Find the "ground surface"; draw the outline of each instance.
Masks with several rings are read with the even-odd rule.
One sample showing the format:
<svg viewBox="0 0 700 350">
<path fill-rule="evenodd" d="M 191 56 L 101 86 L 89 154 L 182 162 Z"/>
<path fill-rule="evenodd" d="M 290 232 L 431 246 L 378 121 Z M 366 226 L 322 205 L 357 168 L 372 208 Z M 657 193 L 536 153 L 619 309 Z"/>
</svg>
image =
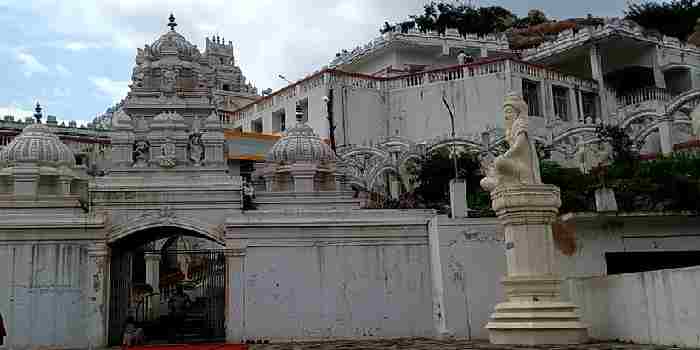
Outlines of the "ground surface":
<svg viewBox="0 0 700 350">
<path fill-rule="evenodd" d="M 394 339 L 390 340 L 370 340 L 315 342 L 250 345 L 250 350 L 304 350 L 308 349 L 319 350 L 359 350 L 363 349 L 372 350 L 460 350 L 466 349 L 473 350 L 586 350 L 672 350 L 674 347 L 664 346 L 644 345 L 613 343 L 595 343 L 567 346 L 511 346 L 493 345 L 487 342 L 479 342 L 463 340 L 408 339 L 407 339 Z"/>
</svg>

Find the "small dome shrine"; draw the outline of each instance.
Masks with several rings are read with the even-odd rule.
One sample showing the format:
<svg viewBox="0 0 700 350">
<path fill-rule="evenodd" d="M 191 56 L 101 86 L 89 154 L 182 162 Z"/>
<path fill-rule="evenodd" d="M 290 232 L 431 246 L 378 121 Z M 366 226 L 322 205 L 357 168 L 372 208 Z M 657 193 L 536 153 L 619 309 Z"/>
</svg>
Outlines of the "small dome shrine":
<svg viewBox="0 0 700 350">
<path fill-rule="evenodd" d="M 45 124 L 40 124 L 41 114 L 41 106 L 37 103 L 35 116 L 37 123 L 26 126 L 23 130 L 21 134 L 16 137 L 5 147 L 0 152 L 0 164 L 4 167 L 14 166 L 20 164 L 35 164 L 41 166 L 56 167 L 66 167 L 73 168 L 76 164 L 74 154 L 56 135 L 52 133 L 49 127 Z"/>
<path fill-rule="evenodd" d="M 73 151 L 56 136 L 47 125 L 41 123 L 41 106 L 37 103 L 34 116 L 37 122 L 25 127 L 20 135 L 16 137 L 4 148 L 0 152 L 0 193 L 7 194 L 12 194 L 16 197 L 37 199 L 47 195 L 52 198 L 76 195 L 79 188 L 76 182 L 83 181 L 75 171 L 76 162 Z"/>
<path fill-rule="evenodd" d="M 336 181 L 336 157 L 333 151 L 314 131 L 311 127 L 302 120 L 303 114 L 301 107 L 297 106 L 296 114 L 297 124 L 292 128 L 279 140 L 275 143 L 266 156 L 266 166 L 258 174 L 264 178 L 267 190 L 273 192 L 306 192 L 333 191 L 337 190 Z"/>
<path fill-rule="evenodd" d="M 335 156 L 330 146 L 323 141 L 314 131 L 309 125 L 302 121 L 302 112 L 297 109 L 297 124 L 286 133 L 286 135 L 276 142 L 267 154 L 266 159 L 269 162 L 275 162 L 287 164 L 292 164 L 298 162 L 311 162 L 324 163 L 336 160 Z"/>
</svg>

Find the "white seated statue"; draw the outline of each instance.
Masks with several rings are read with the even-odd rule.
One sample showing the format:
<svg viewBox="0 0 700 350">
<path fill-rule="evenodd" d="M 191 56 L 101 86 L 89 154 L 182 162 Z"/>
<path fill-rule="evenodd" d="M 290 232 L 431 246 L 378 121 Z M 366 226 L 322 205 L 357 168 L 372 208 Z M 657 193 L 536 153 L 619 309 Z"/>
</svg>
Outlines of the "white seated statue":
<svg viewBox="0 0 700 350">
<path fill-rule="evenodd" d="M 485 177 L 480 181 L 481 187 L 490 192 L 501 186 L 506 186 L 530 184 L 542 184 L 540 174 L 539 162 L 534 144 L 528 136 L 528 107 L 522 96 L 516 93 L 510 93 L 505 98 L 503 110 L 505 119 L 506 141 L 510 147 L 505 153 L 497 157 L 489 166 Z"/>
</svg>

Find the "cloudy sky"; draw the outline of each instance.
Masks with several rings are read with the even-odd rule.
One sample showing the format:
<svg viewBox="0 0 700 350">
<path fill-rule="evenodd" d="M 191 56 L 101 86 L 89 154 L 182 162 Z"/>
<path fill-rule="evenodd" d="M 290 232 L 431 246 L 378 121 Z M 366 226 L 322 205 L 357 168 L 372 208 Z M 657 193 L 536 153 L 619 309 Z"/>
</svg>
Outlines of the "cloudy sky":
<svg viewBox="0 0 700 350">
<path fill-rule="evenodd" d="M 364 44 L 379 35 L 378 29 L 385 20 L 392 22 L 405 19 L 408 15 L 420 12 L 425 0 L 194 0 L 0 0 L 0 116 L 8 114 L 23 116 L 30 115 L 34 101 L 40 101 L 47 114 L 55 115 L 61 120 L 89 120 L 123 97 L 127 92 L 136 49 L 152 42 L 167 30 L 167 18 L 172 10 L 178 24 L 177 30 L 198 47 L 204 48 L 204 37 L 216 34 L 234 42 L 237 61 L 247 78 L 260 90 L 267 88 L 279 89 L 286 83 L 277 77 L 280 73 L 293 81 L 323 67 L 340 50 Z M 504 0 L 498 1 L 472 0 L 478 6 L 499 4 L 522 16 L 531 8 L 542 8 L 548 16 L 557 18 L 582 17 L 589 13 L 600 16 L 620 16 L 628 0 Z"/>
</svg>

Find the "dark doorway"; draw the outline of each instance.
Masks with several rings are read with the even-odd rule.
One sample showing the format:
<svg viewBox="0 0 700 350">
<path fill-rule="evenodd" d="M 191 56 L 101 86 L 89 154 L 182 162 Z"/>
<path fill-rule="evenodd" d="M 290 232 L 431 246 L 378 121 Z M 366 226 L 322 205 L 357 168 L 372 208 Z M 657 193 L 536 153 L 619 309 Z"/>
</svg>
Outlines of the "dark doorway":
<svg viewBox="0 0 700 350">
<path fill-rule="evenodd" d="M 666 269 L 682 268 L 700 265 L 700 251 L 664 251 L 662 252 L 623 252 L 605 253 L 606 262 L 608 275 L 627 273 L 634 273 Z"/>
<path fill-rule="evenodd" d="M 112 247 L 111 255 L 109 341 L 112 346 L 121 344 L 124 326 L 128 317 L 133 317 L 137 327 L 143 330 L 144 339 L 146 344 L 159 344 L 179 342 L 191 343 L 202 342 L 217 342 L 225 340 L 225 279 L 226 261 L 224 249 L 204 249 L 182 250 L 176 245 L 164 245 L 162 250 L 154 250 L 153 243 L 133 242 Z M 146 254 L 159 261 L 159 286 L 152 286 L 147 283 Z M 171 301 L 177 300 L 176 295 L 188 301 L 176 312 Z"/>
</svg>

